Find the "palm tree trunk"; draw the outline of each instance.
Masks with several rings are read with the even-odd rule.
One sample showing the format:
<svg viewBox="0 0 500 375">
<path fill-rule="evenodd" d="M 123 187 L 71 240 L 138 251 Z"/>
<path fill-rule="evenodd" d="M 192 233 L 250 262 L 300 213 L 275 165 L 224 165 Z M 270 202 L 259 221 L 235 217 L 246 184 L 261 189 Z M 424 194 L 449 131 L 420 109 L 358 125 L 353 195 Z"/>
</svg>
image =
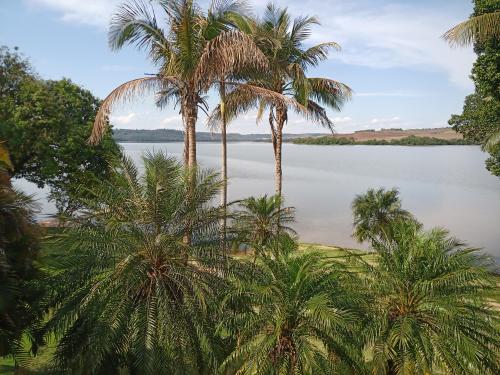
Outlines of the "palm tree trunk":
<svg viewBox="0 0 500 375">
<path fill-rule="evenodd" d="M 189 162 L 189 140 L 187 128 L 187 124 L 185 124 L 184 129 L 184 148 L 183 152 L 184 166 L 187 167 Z"/>
<path fill-rule="evenodd" d="M 276 141 L 275 164 L 275 191 L 276 195 L 281 196 L 282 192 L 282 130 L 279 126 L 276 133 Z"/>
<path fill-rule="evenodd" d="M 193 170 L 196 166 L 196 133 L 197 111 L 197 105 L 196 101 L 189 97 L 184 104 L 183 113 L 185 113 L 186 119 L 186 133 L 185 140 L 187 140 L 187 145 L 185 145 L 185 152 L 184 156 L 187 161 L 187 166 L 191 175 L 189 183 L 190 187 L 188 191 L 188 200 L 192 195 L 192 191 L 194 187 L 194 173 L 197 173 Z M 188 246 L 191 244 L 192 236 L 191 224 L 188 222 L 185 236 L 184 234 L 183 242 Z M 183 254 L 186 262 L 188 259 L 187 254 Z M 186 154 L 186 149 L 188 150 L 187 155 Z"/>
<path fill-rule="evenodd" d="M 223 82 L 221 82 L 220 94 L 221 100 L 221 117 L 222 121 L 221 126 L 222 159 L 222 175 L 223 183 L 221 195 L 221 203 L 223 207 L 223 217 L 221 223 L 221 243 L 223 252 L 226 253 L 227 249 L 226 247 L 227 233 L 226 234 L 227 228 L 227 132 L 227 121 L 225 113 L 225 86 Z"/>
<path fill-rule="evenodd" d="M 276 109 L 275 143 L 275 185 L 276 195 L 281 196 L 282 192 L 282 134 L 284 125 L 287 120 L 287 114 L 286 109 L 283 105 L 278 105 Z"/>
<path fill-rule="evenodd" d="M 187 127 L 188 149 L 188 167 L 192 168 L 196 166 L 197 162 L 196 151 L 196 127 L 195 129 L 197 118 L 197 112 L 195 109 L 194 114 L 189 115 L 187 119 Z"/>
</svg>

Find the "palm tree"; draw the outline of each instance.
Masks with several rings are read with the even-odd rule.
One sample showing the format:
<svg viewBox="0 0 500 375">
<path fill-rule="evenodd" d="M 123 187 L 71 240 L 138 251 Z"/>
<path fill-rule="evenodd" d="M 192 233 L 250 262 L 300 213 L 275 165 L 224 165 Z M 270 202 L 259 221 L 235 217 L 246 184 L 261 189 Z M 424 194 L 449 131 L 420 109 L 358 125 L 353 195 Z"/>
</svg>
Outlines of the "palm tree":
<svg viewBox="0 0 500 375">
<path fill-rule="evenodd" d="M 269 69 L 259 71 L 249 75 L 249 83 L 254 86 L 258 86 L 294 99 L 289 102 L 273 102 L 247 92 L 240 93 L 237 88 L 232 94 L 228 94 L 226 102 L 226 111 L 231 113 L 233 117 L 252 108 L 259 108 L 259 120 L 265 110 L 269 110 L 269 121 L 275 158 L 275 180 L 276 194 L 281 196 L 282 186 L 282 151 L 283 129 L 288 119 L 288 111 L 291 106 L 307 118 L 333 131 L 333 123 L 328 117 L 324 106 L 337 110 L 341 108 L 344 102 L 350 98 L 351 92 L 350 88 L 344 84 L 327 78 L 310 78 L 306 76 L 307 70 L 318 65 L 322 61 L 326 59 L 331 48 L 339 48 L 338 44 L 331 42 L 322 43 L 306 49 L 304 43 L 310 35 L 312 26 L 319 23 L 315 17 L 306 16 L 295 18 L 292 22 L 291 17 L 286 8 L 281 9 L 270 3 L 267 7 L 263 19 L 254 23 L 248 22 L 246 31 L 252 35 L 256 43 L 266 56 L 269 61 Z"/>
<path fill-rule="evenodd" d="M 398 220 L 412 220 L 413 218 L 410 212 L 401 208 L 401 203 L 398 190 L 395 188 L 388 190 L 381 188 L 377 190 L 373 189 L 369 189 L 365 194 L 357 195 L 352 203 L 352 207 L 354 219 L 354 230 L 353 237 L 360 242 L 367 240 L 372 240 L 378 237 L 390 236 L 391 223 Z"/>
<path fill-rule="evenodd" d="M 196 169 L 187 172 L 176 160 L 161 154 L 148 154 L 144 158 L 144 175 L 140 177 L 134 164 L 126 158 L 116 167 L 110 180 L 101 182 L 99 190 L 92 190 L 82 202 L 83 210 L 53 242 L 54 249 L 65 250 L 65 256 L 52 279 L 54 308 L 46 331 L 56 333 L 60 338 L 56 352 L 54 365 L 65 372 L 76 374 L 113 373 L 119 369 L 128 369 L 131 373 L 152 374 L 164 373 L 181 374 L 212 373 L 221 352 L 214 334 L 217 294 L 224 289 L 223 273 L 224 255 L 219 253 L 218 224 L 223 210 L 210 205 L 222 182 L 217 174 Z M 192 241 L 188 245 L 182 240 L 187 227 L 192 231 Z"/>
<path fill-rule="evenodd" d="M 148 56 L 158 69 L 156 74 L 131 80 L 114 89 L 104 100 L 97 114 L 90 140 L 95 143 L 102 137 L 104 130 L 108 125 L 107 118 L 110 111 L 116 103 L 128 100 L 135 95 L 153 90 L 157 95 L 157 104 L 161 107 L 173 102 L 180 107 L 180 111 L 185 127 L 185 139 L 184 158 L 186 166 L 196 165 L 196 125 L 199 109 L 206 111 L 207 105 L 204 95 L 215 81 L 244 66 L 252 66 L 256 69 L 266 67 L 267 61 L 250 37 L 236 30 L 227 27 L 230 19 L 239 11 L 240 1 L 214 1 L 206 16 L 193 0 L 157 1 L 166 21 L 166 30 L 160 26 L 152 5 L 139 0 L 130 0 L 120 6 L 113 17 L 109 34 L 109 44 L 114 51 L 128 43 L 148 52 Z M 251 90 L 247 85 L 240 90 Z"/>
<path fill-rule="evenodd" d="M 315 253 L 300 254 L 275 258 L 263 257 L 258 264 L 258 272 L 249 278 L 236 279 L 225 300 L 231 307 L 243 304 L 242 308 L 233 315 L 227 315 L 223 325 L 229 334 L 237 338 L 236 348 L 223 363 L 221 369 L 222 373 L 256 374 L 348 374 L 361 372 L 363 366 L 358 331 L 361 326 L 360 302 L 352 286 L 355 282 L 342 265 L 333 262 Z"/>
<path fill-rule="evenodd" d="M 235 230 L 240 236 L 242 241 L 252 246 L 257 250 L 262 248 L 267 245 L 270 241 L 280 233 L 287 233 L 293 235 L 297 233 L 290 226 L 295 220 L 295 208 L 291 207 L 282 207 L 283 199 L 279 196 L 270 196 L 265 195 L 259 198 L 251 197 L 244 200 L 239 203 L 238 211 L 235 214 Z"/>
<path fill-rule="evenodd" d="M 373 245 L 379 257 L 375 266 L 366 265 L 368 289 L 375 299 L 372 304 L 373 320 L 367 335 L 367 344 L 372 356 L 373 374 L 498 374 L 500 370 L 498 359 L 500 336 L 498 329 L 498 312 L 494 310 L 489 301 L 496 286 L 495 278 L 485 269 L 486 261 L 478 252 L 449 237 L 445 230 L 439 228 L 424 233 L 419 225 L 411 221 L 393 223 L 391 239 L 377 239 Z"/>
</svg>

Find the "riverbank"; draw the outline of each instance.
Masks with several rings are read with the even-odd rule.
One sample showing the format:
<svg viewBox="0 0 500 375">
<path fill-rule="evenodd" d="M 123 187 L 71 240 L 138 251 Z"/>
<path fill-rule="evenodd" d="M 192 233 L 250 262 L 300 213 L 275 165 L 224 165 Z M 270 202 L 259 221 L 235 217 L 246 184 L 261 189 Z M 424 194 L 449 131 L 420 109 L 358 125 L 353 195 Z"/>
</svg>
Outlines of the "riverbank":
<svg viewBox="0 0 500 375">
<path fill-rule="evenodd" d="M 333 136 L 307 137 L 295 139 L 291 142 L 295 144 L 316 145 L 363 145 L 394 146 L 434 146 L 457 145 L 473 145 L 476 143 L 462 139 L 447 139 L 431 137 L 424 137 L 411 135 L 406 137 L 387 140 L 383 139 L 355 140 L 357 139 L 352 138 Z"/>
</svg>

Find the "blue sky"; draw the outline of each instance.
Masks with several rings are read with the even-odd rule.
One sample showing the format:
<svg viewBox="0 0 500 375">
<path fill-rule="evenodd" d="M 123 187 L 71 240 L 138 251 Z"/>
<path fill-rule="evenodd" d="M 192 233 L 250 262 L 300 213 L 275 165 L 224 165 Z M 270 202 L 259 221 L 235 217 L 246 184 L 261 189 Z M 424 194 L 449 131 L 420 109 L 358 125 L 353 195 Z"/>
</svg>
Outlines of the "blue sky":
<svg viewBox="0 0 500 375">
<path fill-rule="evenodd" d="M 461 112 L 464 97 L 474 89 L 468 77 L 475 57 L 471 49 L 451 49 L 439 36 L 453 25 L 467 18 L 472 11 L 471 0 L 280 0 L 277 4 L 286 5 L 293 15 L 317 15 L 322 24 L 314 29 L 311 42 L 337 41 L 342 47 L 342 52 L 332 52 L 330 59 L 316 69 L 310 71 L 310 76 L 324 76 L 347 83 L 356 93 L 341 113 L 329 111 L 339 133 L 364 129 L 396 127 L 401 128 L 445 127 L 450 114 Z M 103 98 L 120 83 L 155 71 L 143 54 L 128 46 L 118 52 L 111 52 L 107 45 L 107 29 L 110 17 L 120 0 L 0 0 L 0 43 L 10 47 L 17 46 L 29 58 L 41 76 L 50 79 L 69 78 Z M 147 96 L 118 107 L 112 113 L 112 122 L 116 128 L 165 128 L 182 129 L 177 109 L 156 110 L 152 97 Z M 250 113 L 231 124 L 230 131 L 245 133 L 267 132 L 266 123 L 256 124 L 254 113 Z M 292 114 L 287 125 L 287 132 L 320 132 L 325 131 Z M 250 2 L 258 14 L 267 1 L 255 0 Z M 205 121 L 201 116 L 198 129 L 203 131 Z M 216 103 L 216 97 L 212 94 L 211 104 Z M 208 1 L 200 1 L 203 6 Z"/>
</svg>

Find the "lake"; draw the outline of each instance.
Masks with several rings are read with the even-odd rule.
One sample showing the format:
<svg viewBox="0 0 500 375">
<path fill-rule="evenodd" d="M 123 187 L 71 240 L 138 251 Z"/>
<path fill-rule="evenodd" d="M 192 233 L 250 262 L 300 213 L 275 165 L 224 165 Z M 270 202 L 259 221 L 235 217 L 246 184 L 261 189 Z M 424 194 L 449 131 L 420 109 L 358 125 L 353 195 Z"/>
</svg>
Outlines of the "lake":
<svg viewBox="0 0 500 375">
<path fill-rule="evenodd" d="M 351 238 L 352 228 L 352 217 L 350 205 L 356 194 L 363 193 L 368 189 L 382 187 L 399 189 L 404 207 L 409 210 L 428 228 L 439 226 L 449 229 L 453 235 L 475 247 L 481 247 L 496 257 L 500 258 L 500 179 L 489 174 L 484 167 L 484 161 L 488 156 L 476 146 L 440 146 L 418 147 L 390 146 L 320 146 L 285 144 L 283 152 L 283 189 L 286 205 L 297 207 L 296 227 L 302 241 L 338 245 L 346 247 L 362 247 Z M 270 143 L 230 143 L 228 147 L 229 187 L 229 198 L 233 200 L 255 195 L 272 194 L 274 190 L 274 171 L 272 147 Z M 178 157 L 182 156 L 183 143 L 127 143 L 122 145 L 126 153 L 138 162 L 145 151 L 162 150 Z M 198 143 L 198 158 L 201 166 L 218 169 L 220 164 L 220 145 L 216 143 Z M 45 214 L 55 211 L 53 205 L 44 202 L 45 192 L 37 191 Z M 30 192 L 36 191 L 32 184 L 17 180 L 16 185 Z"/>
</svg>

